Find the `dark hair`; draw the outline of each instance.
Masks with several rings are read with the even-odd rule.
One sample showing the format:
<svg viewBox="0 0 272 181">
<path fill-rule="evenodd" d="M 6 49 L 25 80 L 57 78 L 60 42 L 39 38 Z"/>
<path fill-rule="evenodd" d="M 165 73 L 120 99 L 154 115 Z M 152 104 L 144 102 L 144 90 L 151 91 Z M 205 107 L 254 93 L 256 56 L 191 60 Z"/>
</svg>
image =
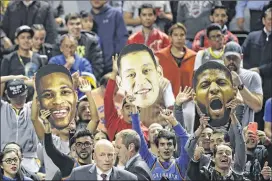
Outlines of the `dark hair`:
<svg viewBox="0 0 272 181">
<path fill-rule="evenodd" d="M 93 134 L 94 137 L 97 135 L 95 134 L 102 133 L 106 136 L 107 141 L 108 140 L 110 140 L 107 133 L 105 131 L 101 130 L 96 130 Z"/>
<path fill-rule="evenodd" d="M 42 25 L 44 24 L 33 24 L 31 28 L 34 30 L 32 31 L 36 31 L 45 30 L 44 26 Z"/>
<path fill-rule="evenodd" d="M 77 13 L 70 13 L 65 16 L 65 20 L 66 26 L 70 20 L 81 19 L 81 15 Z"/>
<path fill-rule="evenodd" d="M 5 155 L 9 153 L 14 152 L 18 157 L 20 161 L 21 161 L 21 160 L 17 151 L 18 150 L 12 149 L 8 149 L 6 150 L 2 151 L 4 152 L 0 152 L 0 164 L 1 164 L 4 162 L 2 161 Z M 21 181 L 25 179 L 22 178 L 24 178 L 22 173 L 21 172 L 20 168 L 16 174 L 17 181 Z M 4 172 L 2 168 L 0 168 L 0 177 L 2 180 Z"/>
<path fill-rule="evenodd" d="M 140 16 L 143 9 L 152 9 L 153 10 L 153 14 L 156 15 L 156 10 L 152 4 L 149 4 L 145 3 L 147 4 L 142 4 L 138 10 L 138 15 Z"/>
<path fill-rule="evenodd" d="M 82 137 L 89 136 L 93 141 L 94 137 L 93 135 L 89 130 L 85 129 L 81 129 L 79 130 L 75 133 L 73 137 L 75 138 L 75 140 Z"/>
<path fill-rule="evenodd" d="M 222 28 L 219 24 L 215 23 L 213 23 L 209 25 L 206 29 L 206 34 L 208 38 L 210 33 L 210 32 L 216 30 L 220 30 L 218 31 L 222 32 Z"/>
<path fill-rule="evenodd" d="M 142 44 L 130 44 L 128 45 L 127 45 L 123 48 L 118 57 L 117 61 L 117 65 L 119 73 L 120 75 L 121 65 L 121 59 L 128 54 L 132 53 L 136 53 L 139 52 L 144 51 L 148 52 L 151 57 L 156 68 L 157 68 L 156 60 L 153 52 L 150 48 Z"/>
<path fill-rule="evenodd" d="M 195 72 L 193 78 L 193 87 L 195 91 L 198 82 L 198 78 L 204 71 L 209 70 L 219 70 L 225 73 L 226 77 L 230 79 L 230 80 L 233 85 L 232 77 L 231 73 L 228 68 L 227 68 L 223 65 L 217 62 L 213 61 L 208 61 L 210 62 L 207 62 L 200 66 Z"/>
<path fill-rule="evenodd" d="M 174 30 L 177 29 L 182 29 L 185 33 L 186 35 L 187 31 L 187 30 L 185 26 L 181 23 L 177 23 L 173 25 L 172 25 L 168 31 L 168 34 L 171 36 Z"/>
<path fill-rule="evenodd" d="M 10 145 L 12 145 L 13 144 L 18 146 L 20 150 L 21 154 L 23 154 L 23 149 L 22 148 L 18 143 L 14 142 L 10 142 L 8 143 L 4 146 L 3 151 L 5 151 L 7 146 Z"/>
<path fill-rule="evenodd" d="M 91 13 L 84 10 L 80 11 L 80 13 L 81 18 L 83 18 L 92 17 L 92 20 L 93 18 L 92 14 Z M 93 26 L 92 30 L 93 32 L 97 33 L 97 23 L 93 20 Z"/>
<path fill-rule="evenodd" d="M 222 5 L 216 5 L 218 6 L 214 6 L 211 11 L 211 16 L 214 14 L 215 10 L 220 9 L 224 9 L 226 11 L 226 15 L 228 10 L 226 6 Z"/>
<path fill-rule="evenodd" d="M 110 78 L 111 73 L 108 73 L 104 75 L 99 81 L 99 86 L 104 86 L 106 89 L 108 81 Z"/>
<path fill-rule="evenodd" d="M 70 138 L 69 141 L 69 147 L 71 150 L 72 145 L 75 143 L 76 139 L 74 136 Z"/>
<path fill-rule="evenodd" d="M 173 140 L 174 148 L 176 145 L 176 137 L 174 133 L 170 131 L 163 129 L 159 131 L 158 135 L 155 139 L 154 141 L 156 146 L 158 147 L 159 145 L 159 140 L 162 138 L 169 140 Z"/>
<path fill-rule="evenodd" d="M 38 94 L 40 86 L 40 81 L 42 77 L 43 79 L 43 77 L 53 73 L 62 73 L 68 76 L 69 80 L 73 83 L 73 81 L 70 73 L 68 69 L 61 65 L 53 64 L 50 64 L 46 65 L 40 68 L 37 72 L 35 78 L 35 84 L 37 92 Z"/>
<path fill-rule="evenodd" d="M 123 143 L 128 150 L 130 144 L 134 144 L 135 146 L 135 152 L 138 152 L 140 148 L 141 142 L 141 140 L 139 134 L 135 131 L 131 129 L 125 129 L 127 130 L 123 130 L 117 133 L 116 138 L 118 137 L 122 138 L 122 145 Z"/>
</svg>

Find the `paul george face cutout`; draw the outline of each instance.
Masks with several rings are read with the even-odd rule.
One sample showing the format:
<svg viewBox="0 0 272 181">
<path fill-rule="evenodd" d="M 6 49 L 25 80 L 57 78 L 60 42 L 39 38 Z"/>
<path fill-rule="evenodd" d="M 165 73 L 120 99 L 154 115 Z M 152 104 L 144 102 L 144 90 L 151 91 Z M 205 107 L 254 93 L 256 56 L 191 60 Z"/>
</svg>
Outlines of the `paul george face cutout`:
<svg viewBox="0 0 272 181">
<path fill-rule="evenodd" d="M 231 74 L 229 70 L 223 65 L 219 63 L 210 61 L 204 64 L 196 71 L 193 79 L 194 93 L 194 100 L 196 104 L 202 113 L 211 118 L 209 124 L 214 127 L 218 127 L 226 125 L 229 121 L 230 111 L 231 110 L 226 108 L 226 104 L 232 100 L 236 95 L 236 90 L 233 86 Z"/>
<path fill-rule="evenodd" d="M 126 46 L 121 52 L 117 60 L 117 64 L 119 76 L 117 78 L 117 82 L 120 88 L 124 90 L 127 94 L 135 97 L 135 101 L 132 103 L 135 105 L 142 108 L 145 108 L 152 105 L 157 99 L 159 94 L 159 80 L 161 73 L 161 69 L 157 64 L 153 53 L 151 49 L 144 45 L 140 44 L 132 44 Z"/>
<path fill-rule="evenodd" d="M 76 106 L 78 98 L 76 92 L 73 88 L 73 82 L 70 73 L 64 66 L 52 64 L 49 64 L 39 69 L 36 75 L 35 83 L 38 97 L 41 109 L 51 110 L 51 114 L 49 118 L 49 122 L 56 128 L 60 130 L 66 128 L 69 124 L 75 117 L 76 111 Z"/>
</svg>

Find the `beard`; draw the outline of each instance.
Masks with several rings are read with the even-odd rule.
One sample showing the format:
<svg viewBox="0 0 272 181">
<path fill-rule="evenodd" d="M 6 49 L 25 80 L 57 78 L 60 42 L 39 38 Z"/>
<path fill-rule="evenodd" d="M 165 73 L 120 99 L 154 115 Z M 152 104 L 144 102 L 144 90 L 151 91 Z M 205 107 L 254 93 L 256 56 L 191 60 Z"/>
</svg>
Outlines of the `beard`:
<svg viewBox="0 0 272 181">
<path fill-rule="evenodd" d="M 236 65 L 232 63 L 228 65 L 227 68 L 231 71 L 237 72 L 238 69 Z"/>
</svg>

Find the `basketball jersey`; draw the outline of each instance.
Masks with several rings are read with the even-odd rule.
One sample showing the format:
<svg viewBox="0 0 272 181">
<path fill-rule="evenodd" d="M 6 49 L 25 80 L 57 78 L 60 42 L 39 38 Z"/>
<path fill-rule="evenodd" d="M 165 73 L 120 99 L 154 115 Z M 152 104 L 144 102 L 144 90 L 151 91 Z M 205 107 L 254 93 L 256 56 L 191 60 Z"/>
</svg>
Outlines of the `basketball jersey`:
<svg viewBox="0 0 272 181">
<path fill-rule="evenodd" d="M 161 179 L 163 176 L 168 178 L 171 181 L 177 180 L 179 181 L 184 180 L 178 167 L 175 160 L 172 161 L 171 165 L 167 168 L 165 169 L 161 163 L 160 163 L 158 159 L 157 159 L 153 166 L 151 170 L 152 175 L 154 180 L 161 180 Z"/>
</svg>

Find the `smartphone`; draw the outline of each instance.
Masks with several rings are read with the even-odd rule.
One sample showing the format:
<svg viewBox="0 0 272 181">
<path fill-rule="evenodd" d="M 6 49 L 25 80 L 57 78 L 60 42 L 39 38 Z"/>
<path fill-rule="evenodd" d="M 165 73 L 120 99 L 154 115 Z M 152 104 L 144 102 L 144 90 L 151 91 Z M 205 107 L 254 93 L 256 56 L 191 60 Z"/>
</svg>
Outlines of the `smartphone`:
<svg viewBox="0 0 272 181">
<path fill-rule="evenodd" d="M 248 130 L 252 131 L 254 134 L 257 134 L 258 127 L 258 123 L 256 122 L 250 122 L 248 125 Z"/>
</svg>

